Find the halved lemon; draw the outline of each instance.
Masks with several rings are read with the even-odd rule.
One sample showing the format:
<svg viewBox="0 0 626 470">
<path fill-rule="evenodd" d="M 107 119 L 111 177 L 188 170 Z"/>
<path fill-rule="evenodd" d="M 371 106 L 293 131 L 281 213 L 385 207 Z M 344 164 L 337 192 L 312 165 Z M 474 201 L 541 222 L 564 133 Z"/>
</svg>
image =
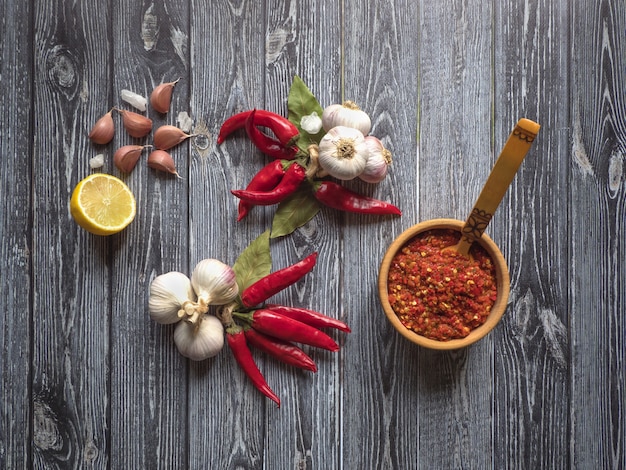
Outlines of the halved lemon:
<svg viewBox="0 0 626 470">
<path fill-rule="evenodd" d="M 111 235 L 119 232 L 131 223 L 136 213 L 136 201 L 129 187 L 121 180 L 111 175 L 100 173 L 96 173 L 86 177 L 78 183 L 73 192 L 70 203 L 70 212 L 74 219 L 82 228 L 96 235 Z"/>
</svg>

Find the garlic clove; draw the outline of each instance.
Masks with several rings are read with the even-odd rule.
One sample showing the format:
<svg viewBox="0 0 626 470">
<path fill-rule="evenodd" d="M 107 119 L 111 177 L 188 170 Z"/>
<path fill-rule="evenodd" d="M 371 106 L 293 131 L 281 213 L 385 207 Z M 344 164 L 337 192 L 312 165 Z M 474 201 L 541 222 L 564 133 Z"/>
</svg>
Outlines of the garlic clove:
<svg viewBox="0 0 626 470">
<path fill-rule="evenodd" d="M 158 276 L 153 280 L 150 286 L 148 306 L 151 318 L 158 323 L 165 324 L 177 323 L 184 315 L 179 312 L 192 312 L 196 299 L 196 295 L 191 285 L 191 281 L 187 276 L 179 272 L 173 271 Z"/>
<path fill-rule="evenodd" d="M 384 147 L 381 141 L 377 138 L 373 136 L 368 136 L 364 138 L 369 155 L 364 170 L 359 176 L 360 179 L 369 183 L 377 183 L 383 180 L 387 174 L 389 165 L 392 163 L 392 155 L 390 151 Z"/>
<path fill-rule="evenodd" d="M 316 135 L 322 128 L 322 120 L 315 111 L 310 114 L 302 117 L 300 121 L 300 128 L 306 132 L 310 135 Z"/>
<path fill-rule="evenodd" d="M 154 88 L 151 94 L 150 99 L 150 103 L 153 108 L 158 112 L 164 114 L 168 112 L 170 107 L 172 95 L 174 87 L 180 79 L 180 78 L 175 81 L 167 83 L 163 83 Z"/>
<path fill-rule="evenodd" d="M 149 134 L 152 129 L 153 122 L 150 118 L 131 111 L 119 109 L 118 110 L 122 115 L 124 127 L 130 136 L 137 138 L 142 138 Z"/>
<path fill-rule="evenodd" d="M 235 273 L 231 267 L 215 259 L 204 259 L 196 265 L 191 276 L 191 280 L 192 286 L 198 297 L 198 303 L 201 305 L 223 305 L 235 299 L 239 291 L 236 279 Z"/>
<path fill-rule="evenodd" d="M 219 319 L 212 315 L 203 315 L 197 325 L 192 324 L 185 321 L 179 323 L 176 327 L 174 333 L 174 341 L 179 352 L 184 356 L 195 361 L 201 361 L 216 356 L 222 349 L 224 345 L 224 328 Z"/>
<path fill-rule="evenodd" d="M 159 171 L 166 172 L 174 175 L 179 178 L 183 178 L 179 174 L 176 169 L 174 160 L 169 153 L 163 150 L 153 150 L 148 157 L 147 164 L 149 167 Z"/>
<path fill-rule="evenodd" d="M 177 127 L 172 125 L 165 125 L 158 128 L 155 132 L 153 138 L 154 144 L 157 149 L 163 150 L 167 150 L 181 143 L 188 138 L 196 136 L 193 134 L 188 134 Z"/>
<path fill-rule="evenodd" d="M 330 175 L 338 179 L 345 180 L 350 180 L 355 178 L 361 174 L 365 168 L 368 157 L 368 151 L 365 142 L 364 136 L 358 129 L 342 126 L 336 126 L 328 131 L 320 141 L 318 151 L 319 152 L 318 159 L 319 165 Z"/>
<path fill-rule="evenodd" d="M 108 143 L 112 140 L 114 136 L 115 128 L 114 123 L 112 117 L 112 109 L 96 121 L 94 125 L 90 131 L 88 136 L 94 143 L 103 145 Z"/>
<path fill-rule="evenodd" d="M 349 100 L 341 104 L 333 104 L 323 109 L 322 120 L 323 127 L 327 132 L 334 127 L 338 126 L 342 126 L 354 128 L 360 130 L 364 135 L 368 135 L 371 129 L 371 120 L 368 114 L 361 110 L 357 104 Z"/>
<path fill-rule="evenodd" d="M 147 108 L 147 101 L 145 97 L 126 89 L 122 89 L 120 93 L 121 99 L 132 106 L 140 111 L 145 112 Z"/>
<path fill-rule="evenodd" d="M 123 173 L 131 173 L 138 161 L 144 148 L 151 146 L 131 145 L 126 145 L 117 149 L 114 155 L 113 160 L 114 165 Z"/>
</svg>

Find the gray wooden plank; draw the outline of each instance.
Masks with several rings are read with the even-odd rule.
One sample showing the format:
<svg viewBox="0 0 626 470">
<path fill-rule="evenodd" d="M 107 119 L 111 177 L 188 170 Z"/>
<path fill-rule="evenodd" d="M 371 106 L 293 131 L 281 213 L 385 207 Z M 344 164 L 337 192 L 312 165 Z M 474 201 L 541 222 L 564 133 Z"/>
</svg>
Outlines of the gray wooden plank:
<svg viewBox="0 0 626 470">
<path fill-rule="evenodd" d="M 32 162 L 33 216 L 32 287 L 33 350 L 32 389 L 33 424 L 32 435 L 32 461 L 35 468 L 82 468 L 107 466 L 108 458 L 108 420 L 109 316 L 109 241 L 86 233 L 71 221 L 68 209 L 69 199 L 75 184 L 90 172 L 88 161 L 96 152 L 87 139 L 88 131 L 97 116 L 110 105 L 106 76 L 102 68 L 108 56 L 108 17 L 106 5 L 70 5 L 63 2 L 33 2 L 34 44 L 33 116 L 34 120 Z"/>
<path fill-rule="evenodd" d="M 267 455 L 264 462 L 265 468 L 338 468 L 340 464 L 341 412 L 340 391 L 343 387 L 341 372 L 343 351 L 336 353 L 303 347 L 319 366 L 317 374 L 305 373 L 285 367 L 273 360 L 266 360 L 267 376 L 272 383 L 279 383 L 284 396 L 280 411 L 273 424 L 281 431 L 281 439 L 276 439 L 276 433 L 269 433 L 267 441 Z M 266 108 L 287 117 L 287 98 L 294 75 L 299 76 L 311 90 L 322 106 L 338 99 L 341 89 L 340 35 L 326 35 L 326 31 L 340 31 L 341 12 L 324 1 L 292 2 L 268 1 L 265 38 Z M 319 253 L 317 264 L 312 272 L 295 285 L 273 297 L 272 301 L 286 305 L 294 305 L 319 311 L 335 317 L 341 315 L 341 285 L 331 280 L 338 279 L 341 268 L 341 256 L 336 256 L 341 249 L 341 216 L 330 209 L 323 208 L 312 221 L 288 237 L 273 240 L 272 247 L 276 268 L 287 266 L 296 262 L 314 251 Z M 340 343 L 351 341 L 344 333 L 326 331 Z"/>
<path fill-rule="evenodd" d="M 508 261 L 511 278 L 509 308 L 495 336 L 496 353 L 495 361 L 497 401 L 494 405 L 495 462 L 504 467 L 563 468 L 569 466 L 568 375 L 568 266 L 566 241 L 568 237 L 566 194 L 569 183 L 567 158 L 568 94 L 567 70 L 568 30 L 568 2 L 539 2 L 527 4 L 522 11 L 516 2 L 497 4 L 495 23 L 495 151 L 501 149 L 518 118 L 526 117 L 540 123 L 542 128 L 502 204 L 494 236 Z M 516 15 L 522 15 L 526 21 L 506 22 Z"/>
<path fill-rule="evenodd" d="M 188 230 L 188 141 L 169 150 L 183 179 L 146 167 L 147 150 L 131 174 L 123 175 L 114 167 L 112 173 L 124 179 L 135 195 L 137 202 L 137 216 L 132 225 L 113 241 L 111 321 L 111 461 L 114 466 L 129 468 L 184 468 L 188 460 L 188 448 L 182 440 L 187 433 L 187 363 L 173 344 L 174 325 L 158 325 L 149 318 L 147 307 L 150 282 L 158 275 L 171 271 L 179 271 L 189 274 Z M 137 111 L 120 100 L 121 89 L 128 89 L 147 98 L 159 83 L 181 79 L 175 87 L 170 112 L 163 116 L 149 106 L 145 114 L 153 120 L 153 132 L 163 124 L 176 124 L 177 112 L 188 111 L 189 75 L 189 8 L 186 2 L 173 1 L 144 4 L 139 8 L 136 2 L 119 2 L 111 15 L 114 65 L 112 69 L 113 100 L 123 109 Z M 132 138 L 118 125 L 119 131 L 111 151 L 125 144 L 152 144 L 152 133 L 143 139 Z"/>
<path fill-rule="evenodd" d="M 450 1 L 420 9 L 421 39 L 419 49 L 420 56 L 419 105 L 419 209 L 420 221 L 444 216 L 465 221 L 483 185 L 494 161 L 491 143 L 492 77 L 492 40 L 493 4 Z M 488 336 L 473 346 L 456 352 L 442 353 L 420 351 L 418 358 L 419 386 L 419 436 L 418 459 L 423 466 L 488 468 L 491 464 L 492 445 L 493 337 Z"/>
<path fill-rule="evenodd" d="M 371 116 L 373 134 L 392 152 L 393 162 L 386 179 L 376 185 L 354 180 L 344 184 L 362 194 L 391 202 L 399 206 L 403 212 L 402 217 L 346 214 L 343 233 L 342 290 L 342 306 L 353 329 L 345 356 L 345 386 L 342 390 L 344 409 L 342 420 L 344 453 L 343 468 L 418 468 L 421 436 L 418 428 L 422 415 L 418 410 L 420 399 L 418 392 L 419 373 L 416 348 L 396 333 L 387 320 L 381 308 L 377 290 L 378 267 L 388 246 L 401 231 L 418 222 L 419 200 L 418 176 L 420 164 L 418 109 L 420 97 L 420 22 L 421 6 L 413 2 L 351 2 L 346 4 L 344 22 L 344 85 L 342 99 L 354 101 Z"/>
<path fill-rule="evenodd" d="M 626 428 L 623 423 L 626 412 L 626 332 L 624 300 L 626 296 L 626 277 L 624 272 L 626 215 L 626 191 L 624 166 L 626 151 L 626 39 L 626 5 L 622 2 L 580 2 L 572 5 L 570 24 L 573 31 L 570 60 L 571 100 L 571 183 L 569 192 L 571 229 L 570 233 L 571 245 L 569 254 L 571 266 L 570 296 L 572 361 L 571 366 L 571 462 L 575 467 L 618 468 L 626 466 Z"/>
<path fill-rule="evenodd" d="M 192 149 L 189 174 L 190 254 L 192 265 L 204 258 L 214 258 L 232 266 L 239 255 L 268 225 L 267 211 L 257 207 L 240 223 L 236 222 L 237 199 L 229 193 L 231 189 L 244 188 L 253 174 L 261 168 L 264 159 L 253 148 L 243 132 L 239 132 L 218 147 L 215 139 L 223 121 L 237 112 L 257 107 L 264 108 L 263 38 L 265 11 L 263 2 L 245 1 L 214 4 L 208 10 L 202 2 L 193 2 L 190 33 L 191 63 L 190 109 L 198 128 L 204 128 L 209 136 L 208 147 Z M 265 457 L 267 433 L 273 433 L 270 424 L 282 410 L 256 390 L 235 361 L 229 348 L 227 344 L 217 357 L 203 363 L 191 365 L 189 380 L 189 425 L 188 442 L 191 468 L 204 468 L 208 465 L 218 468 L 260 468 Z M 279 395 L 284 395 L 275 383 L 269 383 Z M 259 369 L 266 371 L 265 362 L 259 361 Z"/>
<path fill-rule="evenodd" d="M 33 61 L 33 26 L 31 22 L 32 4 L 11 1 L 0 4 L 0 17 L 4 19 L 0 28 L 0 76 L 2 80 L 0 91 L 0 133 L 4 157 L 0 177 L 0 193 L 4 199 L 0 213 L 0 284 L 3 288 L 0 309 L 4 314 L 3 326 L 0 330 L 0 450 L 0 468 L 27 468 L 32 463 L 30 454 L 32 409 L 30 400 L 31 390 L 30 376 L 31 366 L 32 317 L 31 313 L 31 253 L 33 247 L 31 225 L 32 146 L 30 137 L 33 129 L 32 99 Z"/>
</svg>

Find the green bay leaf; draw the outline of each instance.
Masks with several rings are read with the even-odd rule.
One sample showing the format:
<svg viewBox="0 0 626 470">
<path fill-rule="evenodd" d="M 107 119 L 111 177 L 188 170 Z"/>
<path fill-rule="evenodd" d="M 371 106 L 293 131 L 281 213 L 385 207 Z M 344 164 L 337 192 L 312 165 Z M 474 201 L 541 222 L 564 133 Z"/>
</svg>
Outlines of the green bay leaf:
<svg viewBox="0 0 626 470">
<path fill-rule="evenodd" d="M 309 115 L 316 112 L 321 120 L 323 109 L 316 98 L 300 77 L 295 75 L 289 92 L 288 101 L 288 119 L 300 130 L 300 135 L 296 144 L 302 151 L 306 152 L 309 145 L 315 143 L 317 145 L 325 133 L 323 129 L 313 136 L 301 129 L 300 122 L 303 116 Z"/>
<path fill-rule="evenodd" d="M 270 232 L 267 230 L 250 243 L 247 248 L 243 250 L 233 266 L 236 276 L 240 294 L 248 287 L 271 272 L 271 268 L 272 262 L 270 248 Z"/>
<path fill-rule="evenodd" d="M 320 211 L 320 203 L 312 196 L 309 188 L 304 185 L 300 189 L 287 199 L 280 203 L 274 216 L 272 226 L 270 238 L 276 238 L 290 234 L 298 228 L 304 225 L 312 219 Z"/>
</svg>

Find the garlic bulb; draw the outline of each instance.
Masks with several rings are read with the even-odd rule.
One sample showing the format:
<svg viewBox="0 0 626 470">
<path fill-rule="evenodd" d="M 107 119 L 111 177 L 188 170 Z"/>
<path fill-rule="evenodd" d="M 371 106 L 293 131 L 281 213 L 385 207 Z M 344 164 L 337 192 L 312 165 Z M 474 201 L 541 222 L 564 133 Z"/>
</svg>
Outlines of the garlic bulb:
<svg viewBox="0 0 626 470">
<path fill-rule="evenodd" d="M 197 264 L 193 271 L 191 278 L 191 284 L 198 297 L 198 303 L 201 305 L 222 305 L 234 300 L 238 293 L 238 286 L 236 280 L 235 273 L 231 267 L 215 259 L 204 259 Z"/>
<path fill-rule="evenodd" d="M 388 167 L 392 161 L 392 156 L 390 151 L 384 147 L 381 141 L 377 138 L 373 136 L 366 136 L 365 141 L 369 156 L 364 170 L 359 176 L 360 179 L 366 182 L 373 183 L 377 183 L 383 180 L 387 176 Z"/>
<path fill-rule="evenodd" d="M 224 345 L 224 329 L 222 324 L 219 319 L 212 315 L 207 314 L 202 317 L 200 322 L 196 325 L 184 321 L 179 323 L 176 327 L 174 333 L 174 341 L 180 353 L 184 356 L 195 361 L 200 361 L 215 356 L 220 352 Z"/>
<path fill-rule="evenodd" d="M 189 278 L 182 273 L 173 271 L 157 276 L 152 282 L 150 286 L 149 305 L 149 312 L 152 319 L 157 322 L 163 324 L 169 324 L 174 323 L 180 320 L 179 312 L 194 305 L 196 297 Z"/>
<path fill-rule="evenodd" d="M 366 165 L 368 154 L 364 136 L 358 129 L 342 126 L 338 126 L 329 130 L 320 141 L 319 146 L 319 165 L 333 177 L 343 180 L 349 180 L 353 179 L 362 173 Z"/>
<path fill-rule="evenodd" d="M 368 135 L 371 129 L 371 121 L 369 116 L 363 111 L 352 101 L 346 101 L 342 104 L 333 104 L 325 108 L 322 115 L 322 119 L 323 127 L 327 132 L 334 127 L 338 126 L 342 126 L 354 128 L 360 130 L 364 135 Z"/>
</svg>

